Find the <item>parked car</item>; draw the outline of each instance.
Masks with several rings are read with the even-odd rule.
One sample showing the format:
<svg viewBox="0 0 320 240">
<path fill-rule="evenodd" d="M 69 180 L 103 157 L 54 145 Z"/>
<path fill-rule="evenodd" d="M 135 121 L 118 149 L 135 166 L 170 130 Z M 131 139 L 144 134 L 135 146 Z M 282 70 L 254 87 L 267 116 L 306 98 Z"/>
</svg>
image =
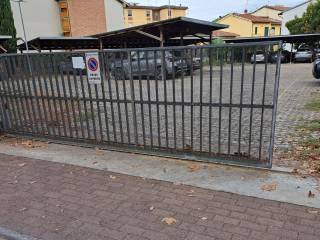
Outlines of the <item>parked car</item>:
<svg viewBox="0 0 320 240">
<path fill-rule="evenodd" d="M 269 56 L 268 52 L 266 55 L 265 51 L 259 50 L 258 51 L 257 49 L 256 54 L 252 54 L 251 58 L 251 62 L 252 64 L 255 63 L 266 63 L 264 62 L 268 61 Z"/>
<path fill-rule="evenodd" d="M 286 63 L 290 62 L 290 57 L 291 53 L 289 51 L 285 50 L 284 49 L 281 53 L 281 63 Z M 271 53 L 270 60 L 272 63 L 276 63 L 278 59 L 278 52 L 276 52 L 272 54 Z"/>
<path fill-rule="evenodd" d="M 148 51 L 148 55 L 146 57 L 146 52 L 142 51 L 144 52 L 139 52 L 139 57 L 137 52 L 131 52 L 131 68 L 130 65 L 130 61 L 128 58 L 121 60 L 117 60 L 113 61 L 110 65 L 110 70 L 111 74 L 117 79 L 122 79 L 120 78 L 128 79 L 132 76 L 133 78 L 142 77 L 154 77 L 155 79 L 162 80 L 163 78 L 162 57 L 160 52 L 157 52 L 156 56 L 154 55 L 154 51 Z M 177 75 L 181 74 L 182 72 L 186 73 L 190 67 L 190 62 L 189 65 L 185 59 L 177 58 L 173 58 L 172 54 L 168 52 L 165 52 L 164 61 L 165 68 L 164 71 L 166 78 L 167 79 L 174 74 Z M 132 72 L 129 70 L 132 69 Z"/>
<path fill-rule="evenodd" d="M 313 52 L 309 47 L 305 46 L 300 48 L 299 48 L 295 54 L 294 61 L 297 62 L 313 62 L 314 60 L 314 54 Z"/>
<path fill-rule="evenodd" d="M 320 59 L 318 58 L 314 61 L 313 66 L 313 75 L 316 79 L 320 79 Z"/>
</svg>

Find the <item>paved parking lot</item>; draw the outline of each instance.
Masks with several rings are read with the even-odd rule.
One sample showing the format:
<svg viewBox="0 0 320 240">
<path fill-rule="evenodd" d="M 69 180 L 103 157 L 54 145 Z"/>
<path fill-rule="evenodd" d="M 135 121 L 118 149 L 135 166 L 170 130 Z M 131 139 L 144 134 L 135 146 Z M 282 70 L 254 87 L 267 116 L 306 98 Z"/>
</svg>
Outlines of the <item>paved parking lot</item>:
<svg viewBox="0 0 320 240">
<path fill-rule="evenodd" d="M 306 64 L 282 64 L 280 87 L 279 98 L 278 113 L 277 117 L 275 147 L 276 147 L 275 158 L 275 162 L 277 165 L 277 156 L 290 148 L 290 144 L 302 140 L 304 136 L 293 137 L 296 131 L 296 127 L 300 125 L 305 121 L 320 119 L 320 112 L 309 111 L 305 109 L 305 104 L 316 96 L 320 96 L 320 81 L 312 77 L 312 65 L 308 63 Z"/>
</svg>

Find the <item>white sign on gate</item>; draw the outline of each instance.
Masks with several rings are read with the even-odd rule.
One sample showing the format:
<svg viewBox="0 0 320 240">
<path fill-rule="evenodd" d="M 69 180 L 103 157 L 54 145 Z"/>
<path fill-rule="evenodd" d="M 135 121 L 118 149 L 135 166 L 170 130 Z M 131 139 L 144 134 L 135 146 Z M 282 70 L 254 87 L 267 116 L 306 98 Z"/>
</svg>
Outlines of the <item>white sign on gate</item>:
<svg viewBox="0 0 320 240">
<path fill-rule="evenodd" d="M 87 73 L 88 80 L 90 84 L 101 84 L 101 75 L 100 68 L 99 53 L 97 52 L 90 52 L 85 54 L 86 59 Z"/>
</svg>

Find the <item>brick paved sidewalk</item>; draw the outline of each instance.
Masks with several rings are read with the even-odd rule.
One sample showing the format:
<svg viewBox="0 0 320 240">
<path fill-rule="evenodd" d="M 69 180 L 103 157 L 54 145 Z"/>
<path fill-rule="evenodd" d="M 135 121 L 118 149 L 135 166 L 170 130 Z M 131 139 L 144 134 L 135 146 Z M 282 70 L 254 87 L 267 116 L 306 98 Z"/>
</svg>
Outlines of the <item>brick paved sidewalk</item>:
<svg viewBox="0 0 320 240">
<path fill-rule="evenodd" d="M 283 239 L 319 240 L 320 232 L 320 210 L 237 195 L 158 181 L 150 180 L 80 167 L 5 155 L 0 154 L 0 226 L 28 235 L 42 239 L 72 239 L 76 240 L 105 239 L 143 240 L 148 239 L 157 240 L 168 239 L 172 240 L 179 239 L 197 240 L 202 239 L 232 239 L 242 240 L 255 239 L 259 240 L 266 239 L 274 240 Z M 174 224 L 168 225 L 161 221 L 165 217 L 172 217 L 178 221 Z"/>
</svg>

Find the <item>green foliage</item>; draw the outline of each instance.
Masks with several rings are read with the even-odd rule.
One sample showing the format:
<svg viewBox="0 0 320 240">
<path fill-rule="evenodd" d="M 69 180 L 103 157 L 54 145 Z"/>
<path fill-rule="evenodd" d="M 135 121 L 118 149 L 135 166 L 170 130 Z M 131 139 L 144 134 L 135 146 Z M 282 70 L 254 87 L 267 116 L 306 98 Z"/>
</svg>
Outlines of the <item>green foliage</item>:
<svg viewBox="0 0 320 240">
<path fill-rule="evenodd" d="M 12 36 L 13 39 L 4 44 L 4 47 L 10 52 L 16 52 L 16 28 L 15 30 L 13 15 L 10 3 L 10 0 L 0 0 L 0 35 L 7 35 Z"/>
<path fill-rule="evenodd" d="M 291 34 L 315 33 L 316 33 L 320 32 L 320 0 L 318 0 L 314 3 L 311 3 L 308 7 L 306 11 L 301 18 L 296 17 L 296 18 L 286 23 L 286 26 L 289 30 Z"/>
</svg>

